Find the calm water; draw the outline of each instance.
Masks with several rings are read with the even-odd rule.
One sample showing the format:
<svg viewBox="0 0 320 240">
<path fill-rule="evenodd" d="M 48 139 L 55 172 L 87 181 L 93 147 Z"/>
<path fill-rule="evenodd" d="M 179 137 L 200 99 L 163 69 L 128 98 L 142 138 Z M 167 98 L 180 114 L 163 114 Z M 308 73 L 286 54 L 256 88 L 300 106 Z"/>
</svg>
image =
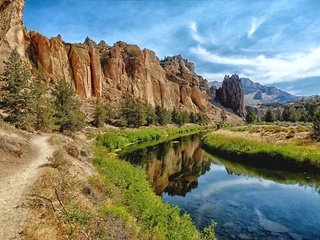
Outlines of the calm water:
<svg viewBox="0 0 320 240">
<path fill-rule="evenodd" d="M 145 145 L 130 149 L 122 153 L 123 158 L 144 168 L 157 194 L 162 196 L 165 202 L 179 205 L 182 210 L 189 213 L 199 228 L 205 227 L 213 220 L 217 222 L 216 233 L 220 239 L 320 239 L 320 177 L 307 175 L 276 171 L 269 171 L 234 163 L 208 154 L 200 147 L 200 139 L 198 135 L 192 135 L 151 146 Z"/>
</svg>

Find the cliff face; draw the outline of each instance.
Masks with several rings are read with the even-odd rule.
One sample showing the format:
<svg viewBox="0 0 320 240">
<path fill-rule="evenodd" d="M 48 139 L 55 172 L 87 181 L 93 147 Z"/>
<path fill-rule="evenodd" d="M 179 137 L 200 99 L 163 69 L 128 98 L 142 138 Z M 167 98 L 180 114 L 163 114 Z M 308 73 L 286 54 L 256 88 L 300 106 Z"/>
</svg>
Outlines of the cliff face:
<svg viewBox="0 0 320 240">
<path fill-rule="evenodd" d="M 206 110 L 206 91 L 199 86 L 203 86 L 205 81 L 194 73 L 194 69 L 193 64 L 189 63 L 180 56 L 171 58 L 177 61 L 170 61 L 166 59 L 161 62 L 162 67 L 154 52 L 146 49 L 141 50 L 138 46 L 127 44 L 123 42 L 118 42 L 111 47 L 103 42 L 97 44 L 88 38 L 83 44 L 68 44 L 63 42 L 60 37 L 49 39 L 35 32 L 31 32 L 28 50 L 30 58 L 35 65 L 40 66 L 51 79 L 55 82 L 61 79 L 65 79 L 73 84 L 78 94 L 85 97 L 98 96 L 102 96 L 113 102 L 119 102 L 122 95 L 129 93 L 135 98 L 141 99 L 147 102 L 153 106 L 159 105 L 168 109 L 172 109 L 176 107 L 196 112 Z M 187 64 L 193 67 L 187 68 Z"/>
<path fill-rule="evenodd" d="M 98 44 L 87 38 L 83 44 L 72 44 L 64 42 L 60 35 L 50 39 L 36 32 L 29 32 L 24 28 L 22 20 L 23 16 L 24 0 L 0 0 L 0 73 L 3 69 L 3 63 L 8 57 L 13 49 L 17 48 L 19 52 L 32 68 L 40 67 L 49 78 L 52 85 L 63 79 L 70 82 L 78 94 L 84 98 L 89 98 L 93 96 L 100 96 L 109 101 L 118 104 L 123 96 L 127 94 L 140 99 L 154 106 L 159 105 L 168 109 L 176 108 L 193 112 L 204 112 L 213 120 L 218 119 L 220 109 L 209 103 L 208 99 L 213 93 L 209 90 L 207 81 L 195 73 L 194 64 L 184 59 L 180 56 L 168 57 L 160 62 L 153 51 L 145 49 L 141 50 L 138 46 L 119 42 L 111 46 L 102 41 Z M 229 96 L 228 90 L 224 89 L 224 95 Z"/>
<path fill-rule="evenodd" d="M 217 90 L 217 98 L 222 105 L 228 108 L 230 108 L 237 114 L 242 117 L 245 115 L 244 100 L 244 94 L 242 85 L 238 75 L 235 74 L 230 77 L 226 74 L 222 83 L 222 87 Z"/>
<path fill-rule="evenodd" d="M 17 49 L 21 56 L 24 56 L 25 42 L 25 36 L 28 34 L 23 26 L 23 17 L 24 1 L 20 0 L 0 0 L 0 72 L 4 71 L 3 70 L 3 61 L 7 59 L 14 48 L 18 48 Z"/>
</svg>

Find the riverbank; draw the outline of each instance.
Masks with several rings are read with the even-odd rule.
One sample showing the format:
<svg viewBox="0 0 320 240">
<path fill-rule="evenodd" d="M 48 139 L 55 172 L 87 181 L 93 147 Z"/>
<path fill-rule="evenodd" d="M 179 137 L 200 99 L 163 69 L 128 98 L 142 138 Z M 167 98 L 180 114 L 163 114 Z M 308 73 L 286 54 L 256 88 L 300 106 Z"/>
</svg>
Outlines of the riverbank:
<svg viewBox="0 0 320 240">
<path fill-rule="evenodd" d="M 108 130 L 105 134 L 98 136 L 97 141 L 99 145 L 106 147 L 109 151 L 126 147 L 133 144 L 141 143 L 149 141 L 153 141 L 158 140 L 156 141 L 166 140 L 169 138 L 173 138 L 191 134 L 215 129 L 217 127 L 211 126 L 187 125 L 189 126 L 175 127 L 148 127 L 136 129 L 123 129 L 125 130 L 112 129 Z"/>
<path fill-rule="evenodd" d="M 180 215 L 180 209 L 172 206 L 163 202 L 161 198 L 155 194 L 147 179 L 144 171 L 135 167 L 129 163 L 118 158 L 118 154 L 114 150 L 137 143 L 145 142 L 155 140 L 165 140 L 171 137 L 178 137 L 187 134 L 191 134 L 212 129 L 214 126 L 199 126 L 191 125 L 193 126 L 163 128 L 163 127 L 144 128 L 133 130 L 111 130 L 97 138 L 97 145 L 93 159 L 93 163 L 97 170 L 99 175 L 93 182 L 96 188 L 102 189 L 102 192 L 111 199 L 105 209 L 108 214 L 115 215 L 120 219 L 132 227 L 131 232 L 133 232 L 132 239 L 215 239 L 213 229 L 213 225 L 201 232 L 196 228 L 188 214 Z"/>
<path fill-rule="evenodd" d="M 203 147 L 210 152 L 235 161 L 248 164 L 259 167 L 278 170 L 286 170 L 300 172 L 320 173 L 320 157 L 319 144 L 309 140 L 307 135 L 303 138 L 298 138 L 294 136 L 296 134 L 298 135 L 308 130 L 304 127 L 300 127 L 301 131 L 297 130 L 289 130 L 289 133 L 285 133 L 285 129 L 287 130 L 291 127 L 257 126 L 245 127 L 230 128 L 229 130 L 222 130 L 206 135 L 203 139 Z M 284 137 L 280 139 L 275 136 L 279 136 L 282 134 L 288 134 L 293 135 L 291 138 Z M 266 134 L 271 131 L 271 134 Z M 296 127 L 291 129 L 298 129 Z"/>
</svg>

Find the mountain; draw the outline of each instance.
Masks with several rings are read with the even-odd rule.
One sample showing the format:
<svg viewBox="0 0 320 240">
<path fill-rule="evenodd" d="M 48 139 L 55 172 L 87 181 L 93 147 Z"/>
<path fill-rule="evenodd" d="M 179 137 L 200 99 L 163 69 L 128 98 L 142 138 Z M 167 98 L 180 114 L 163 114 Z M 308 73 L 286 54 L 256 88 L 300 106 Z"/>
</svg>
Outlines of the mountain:
<svg viewBox="0 0 320 240">
<path fill-rule="evenodd" d="M 301 97 L 293 95 L 287 92 L 271 86 L 265 86 L 258 83 L 253 82 L 251 79 L 247 78 L 240 78 L 243 87 L 244 95 L 244 101 L 246 106 L 253 106 L 258 104 L 262 104 L 281 103 L 294 102 L 300 99 L 301 99 Z M 219 88 L 220 87 L 222 83 L 217 81 L 215 81 L 208 83 L 209 87 L 214 86 L 215 88 Z"/>
</svg>

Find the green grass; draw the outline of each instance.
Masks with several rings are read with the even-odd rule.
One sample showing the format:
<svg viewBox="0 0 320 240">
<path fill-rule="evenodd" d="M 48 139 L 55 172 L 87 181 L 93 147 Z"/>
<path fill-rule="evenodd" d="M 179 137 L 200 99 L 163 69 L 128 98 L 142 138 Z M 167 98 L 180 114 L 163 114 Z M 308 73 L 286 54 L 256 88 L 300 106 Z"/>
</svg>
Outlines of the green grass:
<svg viewBox="0 0 320 240">
<path fill-rule="evenodd" d="M 214 223 L 209 226 L 201 233 L 193 223 L 190 215 L 181 213 L 179 208 L 163 202 L 161 198 L 155 194 L 150 184 L 147 180 L 144 170 L 135 167 L 128 162 L 119 159 L 118 154 L 111 150 L 122 148 L 131 144 L 157 140 L 183 135 L 187 133 L 195 133 L 214 128 L 210 126 L 184 126 L 186 127 L 154 128 L 143 128 L 136 130 L 110 130 L 105 134 L 98 137 L 96 151 L 93 162 L 97 169 L 99 174 L 92 178 L 91 184 L 102 193 L 111 200 L 101 204 L 100 213 L 102 217 L 109 217 L 116 218 L 123 222 L 131 233 L 133 238 L 146 239 L 175 239 L 179 240 L 194 239 L 215 239 L 214 232 Z"/>
<path fill-rule="evenodd" d="M 213 126 L 207 126 L 189 125 L 191 126 L 175 127 L 157 127 L 123 130 L 108 130 L 105 134 L 98 136 L 98 143 L 105 147 L 109 150 L 119 149 L 127 146 L 131 144 L 157 140 L 163 139 L 174 136 L 180 136 L 185 134 L 196 133 L 202 131 L 210 130 L 216 128 Z"/>
<path fill-rule="evenodd" d="M 244 162 L 261 167 L 264 167 L 274 169 L 313 172 L 320 173 L 320 152 L 317 147 L 312 145 L 308 146 L 299 146 L 287 144 L 277 144 L 277 145 L 266 142 L 254 140 L 243 137 L 235 137 L 222 134 L 214 134 L 216 133 L 207 135 L 203 138 L 203 144 L 206 149 L 214 153 L 240 162 Z"/>
</svg>

